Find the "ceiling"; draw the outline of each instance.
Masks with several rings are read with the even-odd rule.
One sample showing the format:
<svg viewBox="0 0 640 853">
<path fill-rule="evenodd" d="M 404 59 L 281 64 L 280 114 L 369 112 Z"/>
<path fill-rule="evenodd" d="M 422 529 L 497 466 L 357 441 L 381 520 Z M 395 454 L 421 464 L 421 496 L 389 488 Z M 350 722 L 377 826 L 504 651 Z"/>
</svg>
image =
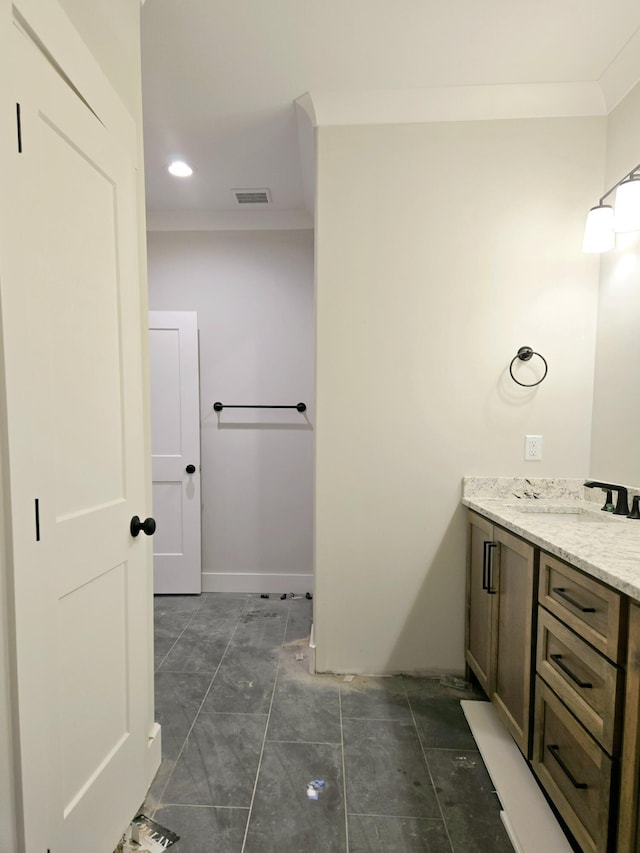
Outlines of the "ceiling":
<svg viewBox="0 0 640 853">
<path fill-rule="evenodd" d="M 143 96 L 148 218 L 151 228 L 223 228 L 310 227 L 313 220 L 306 206 L 296 100 L 306 93 L 350 97 L 350 103 L 366 103 L 373 93 L 391 100 L 449 87 L 478 87 L 511 84 L 597 84 L 606 89 L 603 104 L 623 95 L 637 78 L 640 32 L 640 2 L 634 0 L 381 0 L 147 0 L 142 11 Z M 270 188 L 272 204 L 239 208 L 232 193 L 233 188 Z M 176 179 L 167 174 L 167 164 L 176 157 L 186 160 L 195 170 L 191 179 Z"/>
</svg>

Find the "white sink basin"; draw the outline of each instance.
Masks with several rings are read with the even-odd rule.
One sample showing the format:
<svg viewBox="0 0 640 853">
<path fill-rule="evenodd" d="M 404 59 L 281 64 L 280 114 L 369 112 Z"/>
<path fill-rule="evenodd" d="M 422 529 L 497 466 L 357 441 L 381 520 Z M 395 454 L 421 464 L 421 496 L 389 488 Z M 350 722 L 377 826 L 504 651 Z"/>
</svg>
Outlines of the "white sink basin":
<svg viewBox="0 0 640 853">
<path fill-rule="evenodd" d="M 531 505 L 520 505 L 515 508 L 523 514 L 534 514 L 540 518 L 552 521 L 561 521 L 583 523 L 597 523 L 601 524 L 616 523 L 622 520 L 625 516 L 615 516 L 611 513 L 598 510 L 592 510 L 573 505 L 543 506 L 535 504 Z"/>
</svg>

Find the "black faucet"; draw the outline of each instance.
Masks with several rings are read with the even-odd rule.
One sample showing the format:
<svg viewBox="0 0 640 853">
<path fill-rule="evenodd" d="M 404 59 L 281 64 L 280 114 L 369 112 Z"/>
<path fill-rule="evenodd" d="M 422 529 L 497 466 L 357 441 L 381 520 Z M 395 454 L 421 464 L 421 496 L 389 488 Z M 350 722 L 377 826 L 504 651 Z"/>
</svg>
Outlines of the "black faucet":
<svg viewBox="0 0 640 853">
<path fill-rule="evenodd" d="M 583 485 L 588 488 L 600 488 L 604 490 L 611 490 L 617 492 L 617 501 L 613 514 L 629 516 L 628 495 L 627 487 L 595 481 L 587 481 Z M 604 508 L 606 508 L 606 503 Z"/>
</svg>

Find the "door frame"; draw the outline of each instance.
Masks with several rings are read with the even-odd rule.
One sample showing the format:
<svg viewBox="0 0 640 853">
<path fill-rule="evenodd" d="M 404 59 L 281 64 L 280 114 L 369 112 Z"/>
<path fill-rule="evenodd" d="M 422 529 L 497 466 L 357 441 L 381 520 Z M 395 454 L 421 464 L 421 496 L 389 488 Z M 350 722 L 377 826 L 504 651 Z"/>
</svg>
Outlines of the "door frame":
<svg viewBox="0 0 640 853">
<path fill-rule="evenodd" d="M 191 583 L 183 590 L 171 588 L 171 582 L 167 583 L 166 572 L 157 570 L 156 559 L 165 555 L 154 555 L 154 594 L 200 594 L 202 590 L 202 506 L 200 469 L 201 465 L 201 424 L 200 401 L 199 340 L 197 311 L 153 309 L 148 311 L 148 333 L 155 329 L 168 330 L 174 329 L 182 333 L 179 340 L 180 386 L 192 401 L 195 396 L 195 423 L 181 411 L 181 430 L 183 439 L 196 445 L 193 455 L 188 455 L 188 461 L 196 466 L 196 471 L 192 475 L 193 497 L 195 504 L 189 508 L 197 514 L 198 564 L 197 577 L 190 577 Z M 156 469 L 166 466 L 170 468 L 173 476 L 175 464 L 171 461 L 173 457 L 153 456 L 153 412 L 151 412 L 152 454 L 152 489 L 155 482 L 154 475 Z M 184 376 L 182 369 L 182 356 L 186 359 L 195 360 L 195 375 Z M 183 509 L 185 505 L 185 493 L 184 473 L 181 469 Z M 162 519 L 156 515 L 156 519 L 161 525 Z M 154 368 L 150 363 L 150 376 Z M 158 466 L 154 465 L 154 459 L 158 459 Z M 160 460 L 165 459 L 165 466 Z"/>
</svg>

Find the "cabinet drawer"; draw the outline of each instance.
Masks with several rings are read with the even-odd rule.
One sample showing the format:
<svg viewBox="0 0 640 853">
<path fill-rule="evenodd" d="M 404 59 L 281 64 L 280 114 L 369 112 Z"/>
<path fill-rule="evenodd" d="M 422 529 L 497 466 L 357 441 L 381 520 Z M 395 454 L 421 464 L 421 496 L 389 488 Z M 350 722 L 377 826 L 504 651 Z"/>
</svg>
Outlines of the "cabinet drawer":
<svg viewBox="0 0 640 853">
<path fill-rule="evenodd" d="M 537 676 L 536 681 L 535 733 L 533 768 L 538 778 L 583 850 L 592 853 L 606 853 L 609 833 L 609 807 L 612 761 L 569 712 L 546 684 Z"/>
<path fill-rule="evenodd" d="M 608 660 L 544 609 L 539 607 L 536 664 L 537 672 L 610 755 L 618 748 L 614 740 L 617 735 L 615 723 L 622 683 L 621 672 Z"/>
<path fill-rule="evenodd" d="M 621 595 L 548 554 L 540 552 L 539 601 L 542 605 L 615 663 L 621 662 L 623 634 L 620 630 Z"/>
</svg>

